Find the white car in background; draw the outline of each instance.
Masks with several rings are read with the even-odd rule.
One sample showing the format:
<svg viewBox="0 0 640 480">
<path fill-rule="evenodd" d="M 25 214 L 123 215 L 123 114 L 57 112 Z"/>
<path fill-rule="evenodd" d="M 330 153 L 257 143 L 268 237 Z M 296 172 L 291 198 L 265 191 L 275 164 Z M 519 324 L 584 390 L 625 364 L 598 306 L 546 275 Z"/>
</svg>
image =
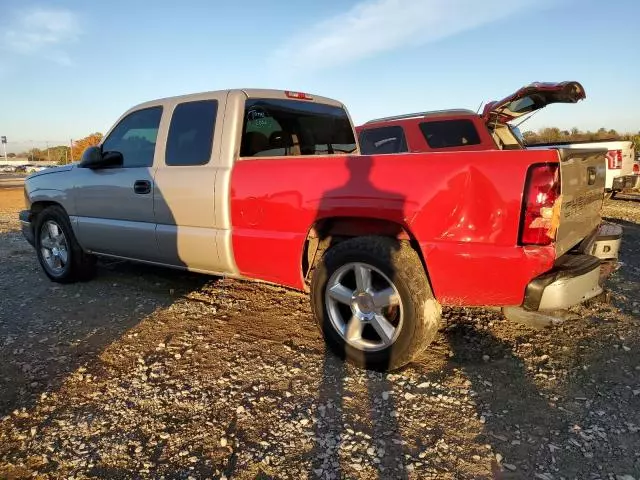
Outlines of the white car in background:
<svg viewBox="0 0 640 480">
<path fill-rule="evenodd" d="M 538 144 L 527 146 L 527 149 L 547 149 L 556 147 L 559 148 L 578 149 L 587 148 L 601 148 L 608 149 L 606 167 L 605 198 L 612 198 L 617 193 L 623 190 L 640 188 L 640 178 L 637 173 L 634 175 L 634 160 L 636 155 L 633 142 L 631 141 L 578 141 Z"/>
<path fill-rule="evenodd" d="M 41 171 L 45 169 L 50 168 L 49 166 L 33 165 L 27 165 L 26 168 L 26 173 L 33 173 Z"/>
</svg>

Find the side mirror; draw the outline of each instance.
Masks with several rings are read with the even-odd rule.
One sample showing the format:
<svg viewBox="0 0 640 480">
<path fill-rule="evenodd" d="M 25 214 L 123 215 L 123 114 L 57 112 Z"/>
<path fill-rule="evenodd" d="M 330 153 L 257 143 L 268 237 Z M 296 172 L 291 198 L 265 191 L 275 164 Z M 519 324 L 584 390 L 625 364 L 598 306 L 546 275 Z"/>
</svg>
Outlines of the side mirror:
<svg viewBox="0 0 640 480">
<path fill-rule="evenodd" d="M 86 168 L 95 169 L 106 168 L 121 167 L 123 164 L 123 157 L 121 153 L 116 151 L 110 151 L 103 154 L 101 148 L 97 146 L 90 146 L 83 153 L 82 158 L 79 164 L 79 168 Z"/>
<path fill-rule="evenodd" d="M 96 146 L 90 146 L 83 152 L 79 167 L 86 168 L 93 168 L 101 162 L 102 158 L 102 153 L 100 148 Z"/>
</svg>

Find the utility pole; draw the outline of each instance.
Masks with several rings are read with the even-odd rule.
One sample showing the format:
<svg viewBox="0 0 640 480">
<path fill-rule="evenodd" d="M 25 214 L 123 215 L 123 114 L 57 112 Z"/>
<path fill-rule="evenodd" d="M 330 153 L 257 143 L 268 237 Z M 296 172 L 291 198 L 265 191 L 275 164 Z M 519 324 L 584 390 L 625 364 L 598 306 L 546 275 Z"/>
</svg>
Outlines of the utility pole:
<svg viewBox="0 0 640 480">
<path fill-rule="evenodd" d="M 6 148 L 7 141 L 6 136 L 1 136 L 0 139 L 4 149 L 4 153 L 5 163 L 9 164 L 8 163 L 7 154 L 7 146 Z"/>
<path fill-rule="evenodd" d="M 70 139 L 70 161 L 73 162 L 73 139 Z"/>
</svg>

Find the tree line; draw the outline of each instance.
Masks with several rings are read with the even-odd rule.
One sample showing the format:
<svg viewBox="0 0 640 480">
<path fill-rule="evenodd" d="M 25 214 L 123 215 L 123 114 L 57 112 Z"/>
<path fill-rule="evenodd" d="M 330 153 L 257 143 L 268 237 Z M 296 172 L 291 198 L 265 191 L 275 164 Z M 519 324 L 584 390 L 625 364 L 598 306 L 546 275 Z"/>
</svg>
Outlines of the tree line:
<svg viewBox="0 0 640 480">
<path fill-rule="evenodd" d="M 526 145 L 532 146 L 537 144 L 578 141 L 595 141 L 618 140 L 629 140 L 634 142 L 636 152 L 640 151 L 640 132 L 636 133 L 620 133 L 613 129 L 609 129 L 601 128 L 596 131 L 582 131 L 575 127 L 570 130 L 562 130 L 556 127 L 547 127 L 534 131 L 525 131 L 523 135 Z"/>
<path fill-rule="evenodd" d="M 85 137 L 75 141 L 70 146 L 60 145 L 50 147 L 47 149 L 42 149 L 34 148 L 22 153 L 18 154 L 18 156 L 29 158 L 32 161 L 52 161 L 58 164 L 65 164 L 80 160 L 84 151 L 87 147 L 97 145 L 101 140 L 104 134 L 96 132 Z"/>
</svg>

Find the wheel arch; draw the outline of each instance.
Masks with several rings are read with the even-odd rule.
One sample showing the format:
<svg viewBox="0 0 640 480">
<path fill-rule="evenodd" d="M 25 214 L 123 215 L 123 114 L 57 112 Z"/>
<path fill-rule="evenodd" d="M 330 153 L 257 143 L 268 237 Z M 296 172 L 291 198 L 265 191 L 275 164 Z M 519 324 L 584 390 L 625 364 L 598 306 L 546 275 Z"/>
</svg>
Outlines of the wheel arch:
<svg viewBox="0 0 640 480">
<path fill-rule="evenodd" d="M 32 218 L 36 215 L 40 213 L 45 209 L 52 206 L 56 206 L 59 207 L 68 215 L 66 210 L 63 205 L 58 202 L 49 200 L 37 200 L 32 203 L 30 207 L 30 211 L 32 216 Z"/>
<path fill-rule="evenodd" d="M 418 254 L 426 275 L 431 284 L 425 259 L 419 244 L 416 238 L 409 227 L 388 219 L 340 216 L 317 219 L 307 232 L 302 252 L 301 263 L 301 269 L 304 280 L 305 289 L 308 289 L 310 275 L 326 250 L 345 240 L 359 236 L 376 235 L 384 237 L 393 238 L 406 243 Z"/>
<path fill-rule="evenodd" d="M 76 239 L 80 245 L 82 245 L 79 238 L 78 225 L 74 218 L 70 215 L 68 211 L 62 203 L 52 200 L 44 199 L 42 200 L 37 200 L 31 203 L 29 210 L 30 214 L 29 218 L 30 222 L 30 227 L 35 235 L 36 218 L 41 212 L 50 207 L 57 207 L 61 209 L 64 214 L 68 217 L 71 228 Z"/>
</svg>

